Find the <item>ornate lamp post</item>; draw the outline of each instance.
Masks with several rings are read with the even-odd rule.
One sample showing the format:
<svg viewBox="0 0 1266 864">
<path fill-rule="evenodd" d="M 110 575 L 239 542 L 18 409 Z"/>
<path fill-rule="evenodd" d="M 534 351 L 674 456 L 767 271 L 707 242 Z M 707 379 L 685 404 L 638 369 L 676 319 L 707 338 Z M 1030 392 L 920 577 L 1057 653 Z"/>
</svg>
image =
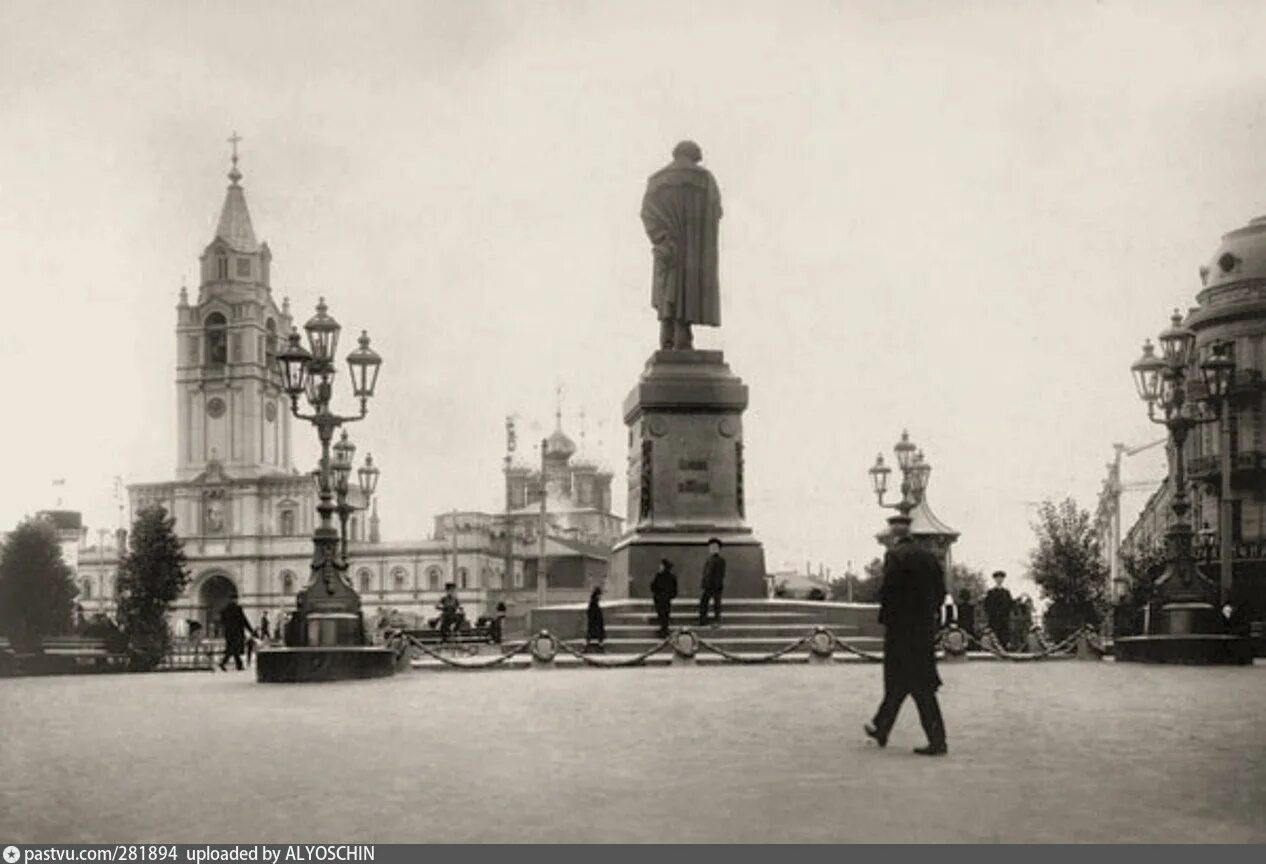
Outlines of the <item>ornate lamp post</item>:
<svg viewBox="0 0 1266 864">
<path fill-rule="evenodd" d="M 333 445 L 332 450 L 334 455 L 332 465 L 337 503 L 336 508 L 340 523 L 341 553 L 342 563 L 347 564 L 348 526 L 350 515 L 358 509 L 369 510 L 370 500 L 376 488 L 380 471 L 373 463 L 372 455 L 367 454 L 364 465 L 357 470 L 357 485 L 365 501 L 362 509 L 348 502 L 355 447 L 344 430 L 338 442 Z"/>
<path fill-rule="evenodd" d="M 877 455 L 876 462 L 869 472 L 879 505 L 885 508 L 898 510 L 901 516 L 909 518 L 910 513 L 922 500 L 930 475 L 932 466 L 925 460 L 922 452 L 909 440 L 908 431 L 903 429 L 901 439 L 894 447 L 899 469 L 902 471 L 901 499 L 893 504 L 885 504 L 883 499 L 887 490 L 888 479 L 892 469 L 886 465 L 882 454 Z"/>
<path fill-rule="evenodd" d="M 1187 518 L 1190 510 L 1184 446 L 1191 430 L 1203 423 L 1217 421 L 1236 366 L 1221 350 L 1199 365 L 1206 392 L 1196 400 L 1189 391 L 1189 377 L 1194 371 L 1195 332 L 1183 324 L 1181 314 L 1175 309 L 1170 326 L 1158 336 L 1162 354 L 1158 357 L 1150 340 L 1145 342 L 1142 357 L 1131 366 L 1139 396 L 1147 404 L 1149 419 L 1167 428 L 1173 453 L 1172 504 L 1174 520 L 1165 533 L 1167 564 L 1165 573 L 1158 582 L 1164 603 L 1157 620 L 1152 621 L 1148 634 L 1124 641 L 1120 659 L 1159 662 L 1200 663 L 1241 662 L 1233 654 L 1221 615 L 1210 601 L 1217 597 L 1217 586 L 1197 571 L 1193 543 L 1196 534 Z"/>
<path fill-rule="evenodd" d="M 298 597 L 302 645 L 361 644 L 364 638 L 360 614 L 360 599 L 346 578 L 345 544 L 340 544 L 341 534 L 333 525 L 335 489 L 341 485 L 345 491 L 353 449 L 345 437 L 331 459 L 331 444 L 335 430 L 344 424 L 362 420 L 366 416 L 368 399 L 373 396 L 382 360 L 369 346 L 369 338 L 363 331 L 358 346 L 347 358 L 354 396 L 360 400 L 359 415 L 341 416 L 330 411 L 337 344 L 341 329 L 321 297 L 314 316 L 304 325 L 310 348 L 303 347 L 297 327 L 289 334 L 287 347 L 276 356 L 283 388 L 291 399 L 292 414 L 315 425 L 322 449 L 318 472 L 320 522 L 313 535 L 314 550 L 311 581 Z M 300 412 L 299 397 L 305 395 L 312 412 L 307 414 Z"/>
</svg>

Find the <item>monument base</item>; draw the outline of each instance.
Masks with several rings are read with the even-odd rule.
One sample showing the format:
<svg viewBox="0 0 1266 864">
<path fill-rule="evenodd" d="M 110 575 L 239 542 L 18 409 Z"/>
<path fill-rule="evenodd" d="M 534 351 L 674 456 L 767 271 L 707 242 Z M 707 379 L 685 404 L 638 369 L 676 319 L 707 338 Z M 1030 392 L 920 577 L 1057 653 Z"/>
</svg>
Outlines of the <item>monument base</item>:
<svg viewBox="0 0 1266 864">
<path fill-rule="evenodd" d="M 378 678 L 391 676 L 395 670 L 395 652 L 390 648 L 379 646 L 335 646 L 328 647 L 262 648 L 255 655 L 257 681 L 263 683 L 301 683 Z"/>
<path fill-rule="evenodd" d="M 714 535 L 724 543 L 721 553 L 727 563 L 723 596 L 738 598 L 767 598 L 765 561 L 762 544 L 749 535 L 734 537 L 707 534 L 639 533 L 620 541 L 614 549 L 609 570 L 607 594 L 612 598 L 646 599 L 650 597 L 649 585 L 658 569 L 661 559 L 671 560 L 678 583 L 678 595 L 697 597 L 701 594 L 701 583 L 704 564 L 709 554 L 707 542 Z"/>
<path fill-rule="evenodd" d="M 1147 635 L 1116 638 L 1114 642 L 1114 656 L 1120 662 L 1135 662 L 1186 665 L 1247 665 L 1252 663 L 1253 653 L 1250 639 L 1226 633 L 1223 618 L 1211 604 L 1200 602 L 1173 602 L 1165 605 L 1160 611 L 1155 632 Z"/>
</svg>

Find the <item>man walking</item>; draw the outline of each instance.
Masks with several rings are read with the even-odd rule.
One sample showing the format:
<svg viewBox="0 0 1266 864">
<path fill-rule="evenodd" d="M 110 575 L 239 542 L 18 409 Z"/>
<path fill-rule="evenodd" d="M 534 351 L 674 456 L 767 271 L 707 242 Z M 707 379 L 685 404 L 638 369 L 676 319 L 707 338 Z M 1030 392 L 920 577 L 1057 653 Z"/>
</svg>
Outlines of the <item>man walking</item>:
<svg viewBox="0 0 1266 864">
<path fill-rule="evenodd" d="M 672 600 L 677 596 L 678 585 L 671 561 L 662 558 L 658 571 L 650 583 L 650 589 L 657 618 L 659 638 L 667 638 L 669 634 L 671 607 Z"/>
<path fill-rule="evenodd" d="M 880 597 L 879 622 L 885 626 L 883 665 L 884 697 L 871 723 L 865 725 L 864 732 L 884 748 L 901 705 L 907 695 L 913 696 L 928 744 L 913 751 L 921 755 L 938 756 L 947 754 L 946 731 L 935 692 L 941 683 L 935 664 L 935 639 L 941 601 L 945 594 L 944 574 L 939 562 L 933 554 L 913 541 L 909 534 L 910 518 L 901 514 L 888 519 L 894 541 L 885 556 Z"/>
<path fill-rule="evenodd" d="M 242 608 L 237 602 L 236 595 L 229 600 L 221 613 L 221 625 L 225 641 L 225 652 L 218 668 L 226 672 L 226 665 L 230 657 L 234 660 L 237 670 L 241 671 L 244 667 L 242 657 L 246 647 L 246 632 L 254 636 L 256 632 L 249 622 Z"/>
<path fill-rule="evenodd" d="M 1010 592 L 1002 586 L 1007 574 L 1000 570 L 991 574 L 996 586 L 986 593 L 983 603 L 988 624 L 995 636 L 1001 650 L 1009 650 L 1011 646 L 1011 619 L 1013 600 Z"/>
<path fill-rule="evenodd" d="M 713 626 L 719 626 L 721 622 L 721 605 L 726 567 L 725 559 L 720 554 L 722 544 L 720 540 L 714 537 L 708 541 L 709 558 L 705 561 L 701 583 L 701 593 L 699 605 L 699 626 L 707 625 L 709 599 L 713 602 Z"/>
</svg>

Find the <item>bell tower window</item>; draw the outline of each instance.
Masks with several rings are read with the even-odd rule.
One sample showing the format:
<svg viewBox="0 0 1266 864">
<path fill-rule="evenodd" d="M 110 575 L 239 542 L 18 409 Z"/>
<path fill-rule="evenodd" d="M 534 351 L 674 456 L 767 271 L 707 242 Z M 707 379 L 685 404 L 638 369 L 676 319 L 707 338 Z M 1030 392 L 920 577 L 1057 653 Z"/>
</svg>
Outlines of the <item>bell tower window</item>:
<svg viewBox="0 0 1266 864">
<path fill-rule="evenodd" d="M 236 261 L 236 275 L 240 278 L 249 278 L 251 274 L 251 263 L 249 259 L 245 258 L 238 258 Z"/>
<path fill-rule="evenodd" d="M 207 349 L 207 365 L 224 365 L 227 361 L 227 321 L 221 313 L 215 312 L 207 317 L 204 325 Z"/>
<path fill-rule="evenodd" d="M 218 254 L 216 259 L 217 267 L 217 278 L 221 280 L 226 280 L 228 277 L 228 260 L 226 256 L 222 254 Z"/>
</svg>

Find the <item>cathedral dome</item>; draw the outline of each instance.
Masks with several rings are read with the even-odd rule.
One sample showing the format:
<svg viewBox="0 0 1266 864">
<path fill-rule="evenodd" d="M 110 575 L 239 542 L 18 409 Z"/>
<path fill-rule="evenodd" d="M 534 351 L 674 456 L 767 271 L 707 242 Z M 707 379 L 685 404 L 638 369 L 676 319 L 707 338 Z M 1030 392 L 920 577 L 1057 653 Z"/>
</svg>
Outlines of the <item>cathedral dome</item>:
<svg viewBox="0 0 1266 864">
<path fill-rule="evenodd" d="M 1252 219 L 1247 226 L 1231 231 L 1224 235 L 1221 244 L 1208 264 L 1199 269 L 1204 288 L 1209 289 L 1246 281 L 1266 280 L 1266 216 Z"/>
<path fill-rule="evenodd" d="M 575 454 L 577 448 L 573 441 L 558 427 L 548 438 L 546 443 L 547 449 L 547 455 L 552 457 L 569 458 Z"/>
</svg>

